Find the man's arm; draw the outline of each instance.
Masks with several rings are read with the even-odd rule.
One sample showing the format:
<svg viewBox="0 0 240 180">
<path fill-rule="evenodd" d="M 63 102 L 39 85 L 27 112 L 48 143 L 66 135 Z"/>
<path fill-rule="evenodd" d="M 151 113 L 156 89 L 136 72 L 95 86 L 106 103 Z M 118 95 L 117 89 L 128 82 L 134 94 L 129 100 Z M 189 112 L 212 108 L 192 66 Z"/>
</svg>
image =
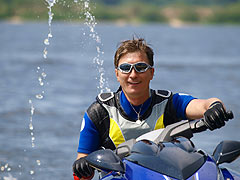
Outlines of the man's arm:
<svg viewBox="0 0 240 180">
<path fill-rule="evenodd" d="M 74 180 L 92 179 L 92 178 L 94 175 L 94 170 L 87 162 L 84 157 L 85 157 L 90 153 L 98 149 L 99 143 L 99 135 L 97 130 L 96 129 L 96 128 L 88 116 L 86 112 L 85 114 L 82 122 L 80 135 L 79 142 L 78 152 L 76 161 L 73 164 L 73 172 Z"/>
<path fill-rule="evenodd" d="M 221 100 L 217 98 L 211 98 L 207 99 L 194 99 L 190 101 L 186 108 L 186 117 L 189 119 L 198 119 L 203 118 L 205 112 L 207 111 L 211 104 L 213 104 L 213 103 L 218 101 L 222 103 L 223 104 Z"/>
<path fill-rule="evenodd" d="M 77 158 L 78 159 L 79 159 L 83 157 L 85 157 L 89 154 L 83 153 L 79 153 L 78 151 Z"/>
<path fill-rule="evenodd" d="M 189 120 L 190 119 L 199 119 L 203 117 L 204 117 L 203 121 L 205 125 L 208 129 L 212 131 L 212 130 L 220 128 L 224 126 L 226 121 L 233 118 L 233 113 L 231 112 L 226 112 L 226 110 L 221 100 L 217 98 L 210 98 L 210 99 L 203 100 L 205 99 L 195 99 L 191 101 L 190 102 L 186 109 L 186 114 Z"/>
</svg>

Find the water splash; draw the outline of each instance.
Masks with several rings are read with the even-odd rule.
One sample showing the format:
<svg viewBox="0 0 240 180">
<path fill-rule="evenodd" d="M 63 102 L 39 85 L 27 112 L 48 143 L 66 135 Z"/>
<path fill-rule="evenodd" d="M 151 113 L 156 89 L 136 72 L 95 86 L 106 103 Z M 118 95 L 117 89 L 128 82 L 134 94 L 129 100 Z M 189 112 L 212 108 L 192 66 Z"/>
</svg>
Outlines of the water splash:
<svg viewBox="0 0 240 180">
<path fill-rule="evenodd" d="M 30 117 L 29 126 L 28 124 L 31 138 L 31 147 L 34 148 L 35 148 L 35 139 L 34 132 L 33 121 L 33 117 L 35 110 L 34 105 L 33 107 L 33 103 L 31 99 L 29 99 L 28 102 L 30 105 Z M 35 170 L 30 170 L 30 173 L 29 173 L 32 177 L 32 179 L 34 179 L 33 175 L 35 174 L 34 171 Z M 17 167 L 21 168 L 22 166 L 20 165 Z M 26 150 L 23 151 L 26 152 Z"/>
<path fill-rule="evenodd" d="M 89 37 L 91 38 L 97 43 L 96 50 L 97 55 L 94 58 L 92 62 L 96 64 L 98 71 L 99 75 L 100 76 L 96 78 L 99 79 L 99 84 L 97 87 L 101 92 L 106 91 L 110 91 L 108 84 L 108 83 L 104 77 L 105 75 L 105 71 L 103 67 L 104 62 L 102 57 L 104 53 L 102 50 L 103 45 L 100 37 L 96 31 L 95 28 L 97 24 L 95 19 L 95 15 L 94 17 L 91 12 L 90 1 L 88 0 L 72 0 L 76 3 L 83 3 L 83 7 L 84 7 L 82 12 L 85 18 L 84 24 L 89 28 Z M 47 2 L 48 6 L 47 5 L 48 11 L 48 31 L 47 36 L 43 41 L 44 46 L 43 51 L 43 57 L 44 61 L 48 59 L 48 46 L 49 48 L 51 42 L 51 38 L 53 37 L 51 28 L 53 17 L 54 15 L 52 11 L 52 7 L 59 1 L 57 0 L 44 0 Z M 31 147 L 34 148 L 36 147 L 35 142 L 35 138 L 33 122 L 33 118 L 35 111 L 35 109 L 34 104 L 32 99 L 29 99 L 28 102 L 30 106 L 30 117 L 29 126 L 28 128 L 30 133 L 31 139 Z M 37 81 L 41 89 L 42 88 L 48 83 L 45 83 L 47 75 L 47 74 L 44 69 L 39 66 L 35 69 L 38 75 Z M 10 172 L 11 170 L 11 166 L 10 168 L 8 164 L 4 164 L 6 165 L 0 166 L 0 171 L 4 172 Z M 36 94 L 35 97 L 38 100 L 43 100 L 45 91 L 41 90 L 41 92 Z M 36 173 L 36 169 L 31 169 L 27 171 L 33 180 Z M 16 178 L 12 177 L 13 176 L 9 173 L 8 177 L 4 177 L 4 180 L 16 180 Z M 41 166 L 41 162 L 38 158 L 35 162 L 37 166 Z M 18 165 L 18 168 L 22 170 L 22 165 Z M 19 174 L 21 175 L 21 171 Z M 86 35 L 85 32 L 84 35 Z M 26 152 L 26 150 L 23 151 Z"/>
<path fill-rule="evenodd" d="M 95 78 L 99 80 L 99 84 L 97 87 L 101 93 L 107 91 L 105 92 L 110 92 L 110 90 L 108 82 L 104 77 L 105 75 L 105 71 L 103 67 L 104 60 L 103 62 L 102 55 L 105 53 L 101 49 L 103 45 L 100 37 L 96 31 L 95 28 L 97 24 L 95 17 L 91 12 L 90 2 L 89 0 L 85 0 L 84 3 L 84 9 L 85 23 L 84 23 L 89 29 L 90 34 L 88 35 L 97 43 L 96 48 L 97 55 L 93 58 L 93 63 L 95 63 L 97 67 L 99 75 L 100 76 Z"/>
<path fill-rule="evenodd" d="M 47 38 L 45 38 L 43 42 L 45 46 L 43 52 L 43 58 L 46 60 L 48 56 L 48 48 L 47 48 L 50 44 L 50 38 L 52 38 L 53 37 L 51 27 L 54 14 L 52 12 L 52 7 L 59 1 L 57 0 L 44 0 L 47 2 L 48 6 L 47 5 L 48 11 L 48 33 Z M 46 77 L 47 74 L 43 71 L 45 70 L 43 68 L 42 71 L 39 76 L 38 78 L 39 84 L 40 86 L 44 86 L 44 81 Z M 40 100 L 44 98 L 44 91 L 42 91 L 42 92 L 36 95 L 35 97 Z M 41 69 L 41 67 L 37 67 L 37 72 L 38 74 Z"/>
<path fill-rule="evenodd" d="M 43 55 L 44 59 L 47 59 L 48 52 L 47 47 L 48 46 L 50 45 L 50 38 L 54 37 L 52 35 L 52 33 L 51 26 L 54 14 L 52 12 L 52 7 L 59 1 L 57 0 L 45 0 L 48 4 L 47 8 L 49 9 L 48 14 L 48 31 L 49 29 L 48 34 L 46 39 L 44 39 L 44 41 L 45 47 L 43 51 Z"/>
<path fill-rule="evenodd" d="M 8 177 L 4 176 L 6 177 L 3 177 L 3 180 L 17 180 L 17 179 L 13 177 L 10 173 L 8 173 Z"/>
<path fill-rule="evenodd" d="M 38 74 L 38 81 L 40 86 L 42 87 L 46 84 L 44 82 L 47 76 L 46 72 L 43 71 L 45 70 L 40 67 L 37 67 L 37 71 L 36 71 Z M 36 98 L 40 100 L 44 98 L 44 96 L 43 96 L 45 92 L 45 91 L 42 90 L 42 92 L 38 94 L 35 95 Z"/>
<path fill-rule="evenodd" d="M 51 45 L 50 44 L 50 38 L 52 38 L 51 25 L 53 17 L 52 8 L 58 1 L 59 0 L 45 0 L 48 4 L 47 8 L 49 9 L 48 12 L 49 17 L 48 20 L 48 34 L 46 40 L 45 38 L 43 42 L 44 44 L 43 57 L 46 61 L 47 58 L 48 52 L 47 46 Z M 29 128 L 31 139 L 31 147 L 34 148 L 35 146 L 34 125 L 33 127 L 33 117 L 35 110 L 32 99 L 29 99 L 30 109 L 30 115 Z M 45 84 L 45 82 L 44 82 L 47 76 L 46 71 L 45 73 L 44 69 L 39 66 L 38 66 L 36 71 L 38 75 L 38 83 L 42 89 Z M 35 97 L 36 99 L 40 100 L 44 98 L 44 90 L 42 90 L 41 93 L 36 94 Z M 32 179 L 34 179 L 33 174 L 34 176 L 35 172 L 32 168 L 30 171 L 29 169 L 29 173 L 32 177 Z M 16 180 L 11 176 L 12 177 L 8 176 L 10 177 L 5 177 L 6 180 Z M 40 160 L 36 160 L 36 163 L 39 167 L 41 164 Z M 19 169 L 20 168 L 23 166 L 19 165 Z M 25 149 L 24 151 L 26 151 Z"/>
<path fill-rule="evenodd" d="M 37 165 L 40 166 L 41 164 L 40 160 L 36 160 Z"/>
<path fill-rule="evenodd" d="M 29 99 L 30 109 L 30 117 L 29 128 L 31 139 L 31 147 L 34 148 L 35 146 L 35 139 L 34 132 L 33 129 L 34 131 L 33 122 L 33 117 L 35 109 L 33 105 L 33 103 L 31 99 Z"/>
<path fill-rule="evenodd" d="M 4 172 L 2 171 L 9 171 L 7 172 L 11 171 L 11 168 L 7 162 L 6 164 L 1 166 L 0 169 L 0 171 Z"/>
<path fill-rule="evenodd" d="M 8 176 L 3 176 L 3 180 L 17 180 L 17 179 L 13 177 L 10 173 L 10 172 L 12 169 L 9 165 L 8 163 L 1 165 L 0 163 L 0 172 L 5 173 L 3 172 L 8 172 Z M 1 176 L 0 178 L 1 180 Z"/>
<path fill-rule="evenodd" d="M 35 146 L 35 141 L 34 133 L 33 129 L 34 131 L 33 122 L 33 117 L 35 108 L 34 107 L 31 99 L 29 99 L 30 109 L 30 118 L 29 127 L 31 138 L 31 145 L 33 149 Z"/>
</svg>

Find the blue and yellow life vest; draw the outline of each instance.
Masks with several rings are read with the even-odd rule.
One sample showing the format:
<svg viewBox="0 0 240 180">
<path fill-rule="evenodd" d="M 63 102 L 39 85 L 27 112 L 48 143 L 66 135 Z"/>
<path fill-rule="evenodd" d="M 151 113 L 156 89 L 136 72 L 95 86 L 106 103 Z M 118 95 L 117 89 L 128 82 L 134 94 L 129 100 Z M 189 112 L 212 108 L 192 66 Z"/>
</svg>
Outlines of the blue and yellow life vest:
<svg viewBox="0 0 240 180">
<path fill-rule="evenodd" d="M 111 149 L 115 149 L 117 146 L 125 141 L 135 138 L 147 132 L 158 129 L 163 128 L 167 125 L 179 121 L 176 117 L 176 113 L 173 107 L 172 102 L 172 94 L 170 91 L 160 90 L 150 90 L 152 100 L 150 105 L 146 112 L 142 115 L 140 121 L 134 120 L 127 116 L 120 104 L 120 91 L 116 92 L 98 94 L 97 101 L 91 105 L 87 111 L 88 115 L 93 122 L 100 134 L 100 138 L 101 146 Z"/>
</svg>

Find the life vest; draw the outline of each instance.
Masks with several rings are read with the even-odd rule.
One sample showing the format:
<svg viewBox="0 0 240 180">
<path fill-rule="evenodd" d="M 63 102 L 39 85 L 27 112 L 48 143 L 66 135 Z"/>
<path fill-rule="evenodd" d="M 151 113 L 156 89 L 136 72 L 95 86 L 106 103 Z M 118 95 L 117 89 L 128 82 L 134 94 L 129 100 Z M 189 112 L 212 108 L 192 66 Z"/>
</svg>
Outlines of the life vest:
<svg viewBox="0 0 240 180">
<path fill-rule="evenodd" d="M 175 116 L 176 112 L 172 106 L 172 94 L 170 91 L 160 90 L 150 90 L 151 94 L 152 100 L 150 105 L 147 111 L 141 116 L 140 121 L 136 121 L 127 116 L 120 104 L 120 92 L 102 93 L 97 96 L 97 102 L 93 103 L 87 111 L 89 118 L 91 119 L 98 130 L 100 135 L 101 146 L 107 148 L 114 149 L 120 144 L 126 141 L 139 136 L 147 132 L 158 129 L 163 128 L 167 125 L 178 121 Z"/>
</svg>

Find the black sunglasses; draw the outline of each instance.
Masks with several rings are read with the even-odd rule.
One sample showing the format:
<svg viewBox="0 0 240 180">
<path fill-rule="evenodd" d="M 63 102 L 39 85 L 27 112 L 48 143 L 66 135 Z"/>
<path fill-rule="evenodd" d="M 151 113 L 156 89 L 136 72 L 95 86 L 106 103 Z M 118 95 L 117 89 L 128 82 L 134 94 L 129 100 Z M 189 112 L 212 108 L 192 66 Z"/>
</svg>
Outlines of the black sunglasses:
<svg viewBox="0 0 240 180">
<path fill-rule="evenodd" d="M 151 68 L 153 67 L 148 64 L 143 62 L 137 62 L 139 63 L 132 64 L 126 63 L 122 63 L 124 64 L 119 65 L 117 69 L 121 71 L 123 73 L 130 73 L 133 67 L 135 67 L 133 68 L 137 71 L 135 72 L 141 73 L 145 72 L 150 68 Z"/>
</svg>

